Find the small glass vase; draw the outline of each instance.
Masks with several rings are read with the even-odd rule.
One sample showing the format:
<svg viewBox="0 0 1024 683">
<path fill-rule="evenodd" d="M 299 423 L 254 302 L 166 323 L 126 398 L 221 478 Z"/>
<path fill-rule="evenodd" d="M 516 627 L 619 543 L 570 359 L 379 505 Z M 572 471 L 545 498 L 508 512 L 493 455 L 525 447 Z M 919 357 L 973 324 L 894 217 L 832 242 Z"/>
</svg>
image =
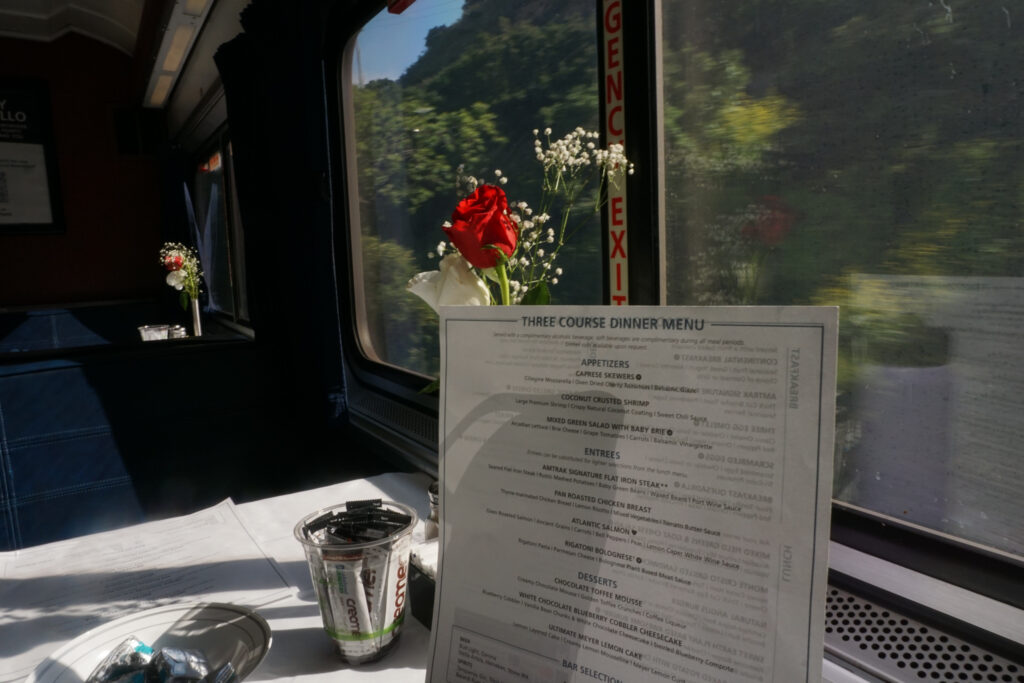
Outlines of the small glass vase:
<svg viewBox="0 0 1024 683">
<path fill-rule="evenodd" d="M 196 298 L 190 299 L 190 304 L 193 326 L 193 336 L 198 337 L 202 336 L 202 328 L 200 314 L 199 303 Z"/>
</svg>

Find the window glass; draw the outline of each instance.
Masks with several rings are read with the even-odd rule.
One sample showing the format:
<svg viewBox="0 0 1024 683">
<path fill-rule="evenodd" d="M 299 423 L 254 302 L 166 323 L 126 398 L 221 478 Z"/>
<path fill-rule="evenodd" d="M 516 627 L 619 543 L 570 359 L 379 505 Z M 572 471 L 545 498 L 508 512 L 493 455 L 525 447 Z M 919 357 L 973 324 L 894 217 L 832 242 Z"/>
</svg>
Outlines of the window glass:
<svg viewBox="0 0 1024 683">
<path fill-rule="evenodd" d="M 229 224 L 231 228 L 230 250 L 232 279 L 235 298 L 236 321 L 247 323 L 250 319 L 248 301 L 247 278 L 245 260 L 245 243 L 236 191 L 236 184 L 233 177 L 234 167 L 233 146 L 229 139 L 225 146 L 227 165 L 229 194 Z"/>
<path fill-rule="evenodd" d="M 464 2 L 460 0 L 418 0 L 401 14 L 380 13 L 357 36 L 349 75 L 354 115 L 359 234 L 355 235 L 361 334 L 364 353 L 371 358 L 427 375 L 435 375 L 438 368 L 438 317 L 428 305 L 405 289 L 407 281 L 417 273 L 439 269 L 437 245 L 446 238 L 441 228 L 468 189 L 457 177 L 473 177 L 485 183 L 497 183 L 501 175 L 509 180 L 503 187 L 513 205 L 522 200 L 536 207 L 543 171 L 536 157 L 534 131 L 551 127 L 554 140 L 579 127 L 596 131 L 598 121 L 596 11 L 593 0 L 572 0 L 554 3 L 540 0 Z M 554 303 L 599 303 L 601 295 L 600 223 L 595 217 L 574 233 L 570 247 L 559 253 L 558 265 L 565 273 L 551 291 Z"/>
<path fill-rule="evenodd" d="M 824 304 L 841 306 L 835 493 L 837 500 L 1018 555 L 1024 555 L 1021 445 L 1024 441 L 1024 217 L 1019 206 L 1024 195 L 1024 40 L 1021 8 L 996 3 L 782 0 L 663 0 L 663 43 L 668 301 L 677 304 Z"/>
<path fill-rule="evenodd" d="M 195 222 L 193 227 L 204 274 L 204 286 L 207 297 L 206 309 L 227 315 L 230 320 L 245 321 L 249 318 L 245 288 L 242 236 L 233 198 L 227 195 L 233 190 L 230 178 L 231 145 L 226 139 L 220 139 L 195 167 L 193 205 Z"/>
<path fill-rule="evenodd" d="M 199 233 L 199 246 L 209 307 L 213 310 L 233 314 L 233 302 L 227 245 L 227 233 L 224 194 L 224 170 L 221 151 L 217 149 L 207 156 L 198 166 L 195 185 L 196 216 Z"/>
</svg>

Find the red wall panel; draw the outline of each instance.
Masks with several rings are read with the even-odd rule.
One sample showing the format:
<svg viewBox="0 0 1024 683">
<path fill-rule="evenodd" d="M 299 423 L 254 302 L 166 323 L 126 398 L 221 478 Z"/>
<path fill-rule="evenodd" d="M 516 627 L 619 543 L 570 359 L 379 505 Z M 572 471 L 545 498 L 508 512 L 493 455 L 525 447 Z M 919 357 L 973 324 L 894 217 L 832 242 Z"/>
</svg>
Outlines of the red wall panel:
<svg viewBox="0 0 1024 683">
<path fill-rule="evenodd" d="M 113 114 L 122 108 L 137 106 L 139 100 L 132 58 L 116 49 L 72 32 L 50 43 L 0 38 L 0 77 L 36 78 L 49 84 L 53 136 L 59 171 L 59 196 L 66 226 L 62 233 L 41 235 L 0 235 L 0 308 L 159 296 L 163 282 L 157 262 L 161 231 L 160 180 L 158 158 L 118 151 Z"/>
</svg>

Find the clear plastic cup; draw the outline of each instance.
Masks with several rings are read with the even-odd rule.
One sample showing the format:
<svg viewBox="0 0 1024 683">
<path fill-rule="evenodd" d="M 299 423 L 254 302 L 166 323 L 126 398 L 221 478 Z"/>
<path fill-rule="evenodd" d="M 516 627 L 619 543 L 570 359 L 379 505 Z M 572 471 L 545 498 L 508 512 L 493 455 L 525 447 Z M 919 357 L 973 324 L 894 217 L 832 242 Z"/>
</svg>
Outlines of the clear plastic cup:
<svg viewBox="0 0 1024 683">
<path fill-rule="evenodd" d="M 406 525 L 377 540 L 363 542 L 343 543 L 327 539 L 323 533 L 310 529 L 310 523 L 332 513 L 346 510 L 347 503 L 323 509 L 306 516 L 294 527 L 294 535 L 303 546 L 318 600 L 325 631 L 334 641 L 341 658 L 350 664 L 361 664 L 378 660 L 396 643 L 407 613 L 409 561 L 413 530 L 418 520 L 415 510 L 407 505 L 390 501 L 382 501 L 382 508 L 407 515 L 411 519 Z"/>
</svg>

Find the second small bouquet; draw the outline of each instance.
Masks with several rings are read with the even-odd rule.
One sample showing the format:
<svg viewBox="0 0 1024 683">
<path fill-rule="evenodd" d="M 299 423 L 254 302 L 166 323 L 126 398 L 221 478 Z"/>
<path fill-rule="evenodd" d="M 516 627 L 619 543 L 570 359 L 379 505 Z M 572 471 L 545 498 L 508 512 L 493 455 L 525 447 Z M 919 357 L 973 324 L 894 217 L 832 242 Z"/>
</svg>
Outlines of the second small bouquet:
<svg viewBox="0 0 1024 683">
<path fill-rule="evenodd" d="M 201 282 L 203 274 L 201 270 L 198 255 L 194 248 L 175 242 L 166 242 L 160 250 L 160 263 L 168 272 L 165 280 L 167 284 L 180 292 L 179 298 L 182 308 L 187 310 L 190 301 L 197 300 L 201 289 Z"/>
<path fill-rule="evenodd" d="M 191 310 L 194 336 L 198 337 L 202 335 L 202 328 L 198 297 L 202 290 L 201 286 L 203 274 L 201 270 L 199 257 L 195 249 L 176 242 L 166 242 L 160 250 L 160 263 L 167 272 L 165 280 L 168 285 L 179 291 L 179 302 L 183 309 L 187 311 Z"/>
</svg>

